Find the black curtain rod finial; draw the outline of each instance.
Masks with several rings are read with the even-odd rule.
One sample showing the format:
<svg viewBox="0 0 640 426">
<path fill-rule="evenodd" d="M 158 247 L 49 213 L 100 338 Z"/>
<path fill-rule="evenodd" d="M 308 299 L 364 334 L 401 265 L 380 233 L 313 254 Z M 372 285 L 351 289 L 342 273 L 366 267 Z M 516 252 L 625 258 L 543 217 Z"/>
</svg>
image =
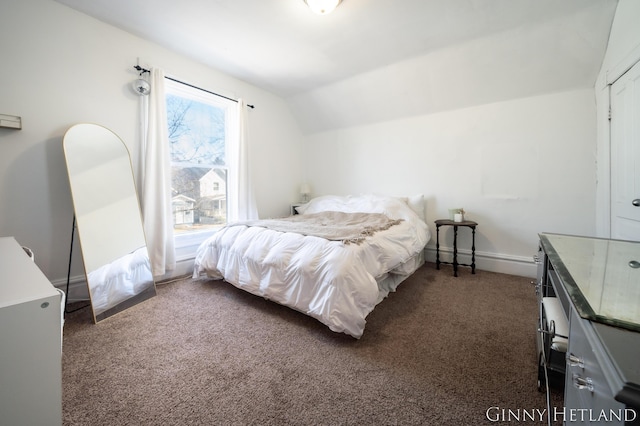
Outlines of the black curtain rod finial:
<svg viewBox="0 0 640 426">
<path fill-rule="evenodd" d="M 143 68 L 138 65 L 137 65 L 133 68 L 140 72 L 140 76 L 141 75 L 145 73 L 150 73 L 150 70 Z"/>
</svg>

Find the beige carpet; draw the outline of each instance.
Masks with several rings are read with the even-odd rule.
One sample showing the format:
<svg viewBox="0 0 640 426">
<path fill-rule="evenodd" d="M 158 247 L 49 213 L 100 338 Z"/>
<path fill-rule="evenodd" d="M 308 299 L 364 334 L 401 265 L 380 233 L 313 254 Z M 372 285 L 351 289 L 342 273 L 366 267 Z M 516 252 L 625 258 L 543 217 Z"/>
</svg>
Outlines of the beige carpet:
<svg viewBox="0 0 640 426">
<path fill-rule="evenodd" d="M 63 379 L 63 418 L 65 425 L 471 425 L 496 424 L 495 417 L 520 412 L 524 424 L 547 424 L 539 421 L 526 421 L 523 414 L 545 409 L 545 396 L 536 390 L 537 363 L 534 339 L 537 311 L 531 279 L 480 271 L 474 276 L 464 267 L 455 279 L 449 265 L 438 272 L 433 264 L 426 264 L 369 315 L 364 335 L 360 340 L 332 332 L 312 318 L 237 289 L 225 282 L 185 280 L 158 286 L 158 296 L 94 326 L 88 308 L 68 315 L 64 331 Z M 552 392 L 552 404 L 561 408 L 561 390 Z"/>
</svg>

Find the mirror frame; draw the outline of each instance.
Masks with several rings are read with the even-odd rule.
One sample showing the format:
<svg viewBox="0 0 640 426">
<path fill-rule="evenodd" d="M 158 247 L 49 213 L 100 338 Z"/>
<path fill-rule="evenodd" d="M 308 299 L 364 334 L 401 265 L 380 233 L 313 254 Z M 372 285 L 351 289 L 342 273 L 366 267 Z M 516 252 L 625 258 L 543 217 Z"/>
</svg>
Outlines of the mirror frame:
<svg viewBox="0 0 640 426">
<path fill-rule="evenodd" d="M 156 288 L 151 268 L 143 226 L 140 207 L 129 150 L 120 137 L 106 127 L 95 124 L 81 123 L 69 128 L 63 138 L 63 147 L 74 208 L 75 221 L 83 259 L 83 265 L 95 323 L 127 309 L 156 295 Z"/>
</svg>

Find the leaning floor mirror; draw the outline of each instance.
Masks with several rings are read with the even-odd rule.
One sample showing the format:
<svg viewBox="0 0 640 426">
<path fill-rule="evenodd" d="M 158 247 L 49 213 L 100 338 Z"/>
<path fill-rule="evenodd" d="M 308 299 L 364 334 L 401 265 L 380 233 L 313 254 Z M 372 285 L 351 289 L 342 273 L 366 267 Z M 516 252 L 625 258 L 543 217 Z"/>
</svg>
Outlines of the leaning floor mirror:
<svg viewBox="0 0 640 426">
<path fill-rule="evenodd" d="M 71 127 L 64 135 L 63 144 L 75 214 L 75 218 L 94 319 L 98 322 L 156 295 L 156 291 L 148 254 L 129 152 L 122 140 L 109 129 L 95 124 L 78 124 Z"/>
</svg>

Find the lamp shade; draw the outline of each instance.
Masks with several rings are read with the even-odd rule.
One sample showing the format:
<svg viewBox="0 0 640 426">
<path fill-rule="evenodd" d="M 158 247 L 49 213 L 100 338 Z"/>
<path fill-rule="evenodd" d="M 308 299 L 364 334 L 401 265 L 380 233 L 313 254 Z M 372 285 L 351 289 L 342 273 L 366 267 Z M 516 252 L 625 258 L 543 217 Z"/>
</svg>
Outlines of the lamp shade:
<svg viewBox="0 0 640 426">
<path fill-rule="evenodd" d="M 327 14 L 331 12 L 340 4 L 341 0 L 305 0 L 305 2 L 314 13 L 321 14 Z"/>
<path fill-rule="evenodd" d="M 309 184 L 307 183 L 303 183 L 300 187 L 300 193 L 306 195 L 311 193 L 311 189 Z"/>
</svg>

